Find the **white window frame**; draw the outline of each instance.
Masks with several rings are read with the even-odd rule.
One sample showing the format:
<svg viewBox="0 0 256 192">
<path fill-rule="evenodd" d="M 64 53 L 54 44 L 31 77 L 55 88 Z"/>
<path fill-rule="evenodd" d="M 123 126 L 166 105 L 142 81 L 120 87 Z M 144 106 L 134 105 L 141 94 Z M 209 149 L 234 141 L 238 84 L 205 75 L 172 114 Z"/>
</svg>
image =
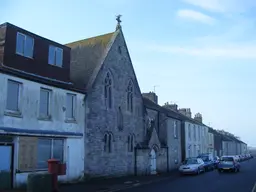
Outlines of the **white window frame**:
<svg viewBox="0 0 256 192">
<path fill-rule="evenodd" d="M 196 125 L 193 125 L 193 135 L 195 142 L 197 140 L 196 133 Z"/>
<path fill-rule="evenodd" d="M 49 45 L 48 56 L 48 64 L 59 67 L 62 67 L 63 65 L 63 49 L 53 45 Z M 56 57 L 58 50 L 61 50 L 62 55 L 61 60 L 61 64 L 59 64 L 61 65 L 57 64 L 56 59 L 58 57 Z M 50 60 L 50 52 L 51 48 L 50 50 L 51 47 L 54 48 L 54 63 L 51 63 Z"/>
<path fill-rule="evenodd" d="M 51 111 L 52 95 L 52 90 L 42 87 L 40 88 L 39 101 L 39 119 L 45 119 L 43 120 L 50 119 L 51 119 Z M 48 104 L 48 114 L 45 116 L 41 114 L 41 109 L 40 111 L 41 103 L 41 91 L 45 91 L 49 93 L 48 98 L 49 96 L 48 101 L 49 101 Z"/>
<path fill-rule="evenodd" d="M 43 140 L 50 140 L 51 142 L 51 158 L 53 158 L 53 151 L 54 147 L 53 146 L 54 140 L 62 140 L 63 142 L 63 153 L 62 162 L 59 163 L 64 163 L 66 161 L 65 150 L 65 139 L 61 138 L 52 138 L 44 137 L 46 138 L 42 137 L 39 137 L 38 140 L 42 139 Z M 38 161 L 37 159 L 36 165 L 36 170 L 44 170 L 48 169 L 48 167 L 44 168 L 39 168 L 37 167 L 38 165 Z M 37 147 L 38 149 L 38 145 L 37 143 Z"/>
<path fill-rule="evenodd" d="M 201 138 L 201 130 L 199 125 L 198 127 L 198 139 L 200 142 Z"/>
<path fill-rule="evenodd" d="M 76 117 L 76 108 L 77 104 L 76 106 L 77 99 L 77 95 L 72 93 L 67 93 L 66 96 L 66 120 L 69 121 L 75 121 Z M 68 106 L 67 104 L 68 96 L 71 96 L 72 98 L 72 116 L 74 117 L 69 117 L 67 116 L 68 112 L 67 114 Z"/>
<path fill-rule="evenodd" d="M 22 90 L 22 83 L 11 79 L 8 79 L 7 81 L 6 96 L 5 114 L 6 115 L 22 116 L 21 115 L 21 106 L 22 98 L 21 100 Z M 10 109 L 9 110 L 7 106 L 8 90 L 9 82 L 15 83 L 18 84 L 19 88 L 18 97 L 18 110 L 16 111 Z"/>
<path fill-rule="evenodd" d="M 191 126 L 192 125 L 188 124 L 188 137 L 190 141 L 191 139 Z"/>
<path fill-rule="evenodd" d="M 20 55 L 24 57 L 26 57 L 32 59 L 33 59 L 34 51 L 34 38 L 26 34 L 20 33 L 22 32 L 17 32 L 16 39 L 16 51 L 15 49 L 16 54 Z M 32 46 L 32 56 L 25 55 L 24 51 L 26 46 L 25 47 L 26 41 L 27 38 L 31 38 L 33 43 Z M 17 43 L 18 37 L 19 35 L 24 36 L 25 40 L 23 47 L 23 51 L 22 53 L 17 51 Z"/>
</svg>

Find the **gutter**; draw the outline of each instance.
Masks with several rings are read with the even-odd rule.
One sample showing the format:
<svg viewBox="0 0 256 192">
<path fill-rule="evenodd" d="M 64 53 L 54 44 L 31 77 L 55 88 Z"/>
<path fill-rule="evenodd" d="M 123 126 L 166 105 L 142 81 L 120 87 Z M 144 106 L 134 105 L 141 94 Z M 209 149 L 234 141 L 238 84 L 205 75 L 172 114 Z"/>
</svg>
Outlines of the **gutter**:
<svg viewBox="0 0 256 192">
<path fill-rule="evenodd" d="M 139 148 L 135 147 L 134 150 L 134 175 L 137 176 L 137 149 Z"/>
</svg>

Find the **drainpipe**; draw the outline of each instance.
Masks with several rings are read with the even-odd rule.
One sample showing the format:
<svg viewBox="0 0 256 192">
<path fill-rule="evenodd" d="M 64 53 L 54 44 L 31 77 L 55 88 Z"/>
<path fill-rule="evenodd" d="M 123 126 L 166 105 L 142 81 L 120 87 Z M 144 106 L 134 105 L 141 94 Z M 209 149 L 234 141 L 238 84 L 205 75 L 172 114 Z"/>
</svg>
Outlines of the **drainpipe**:
<svg viewBox="0 0 256 192">
<path fill-rule="evenodd" d="M 167 172 L 169 172 L 169 147 L 168 146 L 166 147 L 167 153 Z"/>
<path fill-rule="evenodd" d="M 160 114 L 158 110 L 158 130 L 157 131 L 159 137 L 160 127 Z"/>
<path fill-rule="evenodd" d="M 134 175 L 137 176 L 137 147 L 135 147 L 134 150 Z"/>
</svg>

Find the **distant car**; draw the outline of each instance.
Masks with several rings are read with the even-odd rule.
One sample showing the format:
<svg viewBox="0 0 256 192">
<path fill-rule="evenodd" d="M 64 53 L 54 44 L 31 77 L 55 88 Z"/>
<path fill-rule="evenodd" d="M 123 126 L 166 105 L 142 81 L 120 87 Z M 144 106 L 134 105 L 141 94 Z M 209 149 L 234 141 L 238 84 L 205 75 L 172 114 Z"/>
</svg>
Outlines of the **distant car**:
<svg viewBox="0 0 256 192">
<path fill-rule="evenodd" d="M 226 171 L 239 172 L 240 170 L 240 164 L 234 156 L 222 156 L 220 159 L 220 163 L 218 165 L 218 169 L 219 173 L 224 172 L 222 171 Z"/>
<path fill-rule="evenodd" d="M 240 160 L 239 156 L 237 155 L 232 156 L 236 159 L 235 160 L 239 162 Z"/>
<path fill-rule="evenodd" d="M 204 163 L 202 159 L 198 158 L 187 158 L 182 164 L 179 168 L 179 172 L 183 175 L 184 174 L 200 174 L 201 172 L 205 172 Z"/>
<path fill-rule="evenodd" d="M 204 167 L 206 171 L 213 170 L 215 169 L 214 158 L 212 154 L 208 153 L 209 154 L 201 154 L 196 158 L 201 158 L 204 162 Z"/>
</svg>

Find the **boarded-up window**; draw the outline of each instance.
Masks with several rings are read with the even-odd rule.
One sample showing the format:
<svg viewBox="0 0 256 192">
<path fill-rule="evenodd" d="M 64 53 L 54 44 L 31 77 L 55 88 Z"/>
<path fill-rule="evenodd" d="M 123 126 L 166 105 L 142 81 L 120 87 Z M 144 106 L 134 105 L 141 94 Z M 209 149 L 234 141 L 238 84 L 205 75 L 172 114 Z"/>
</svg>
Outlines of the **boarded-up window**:
<svg viewBox="0 0 256 192">
<path fill-rule="evenodd" d="M 19 171 L 30 171 L 36 169 L 37 159 L 37 138 L 35 137 L 21 137 L 19 138 L 18 163 L 18 167 Z"/>
</svg>

